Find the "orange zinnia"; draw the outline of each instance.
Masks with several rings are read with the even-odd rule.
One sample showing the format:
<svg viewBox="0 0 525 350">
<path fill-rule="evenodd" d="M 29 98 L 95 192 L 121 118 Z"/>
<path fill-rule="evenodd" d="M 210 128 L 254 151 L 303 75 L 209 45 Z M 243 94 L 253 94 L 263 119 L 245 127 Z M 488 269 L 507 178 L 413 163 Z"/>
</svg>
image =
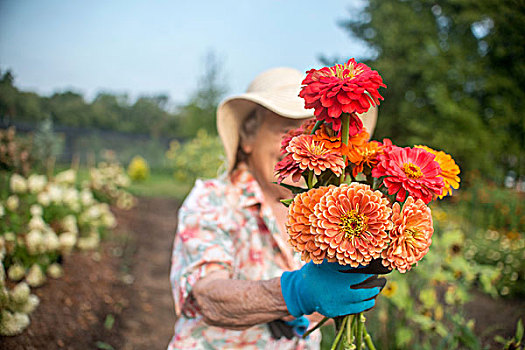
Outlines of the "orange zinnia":
<svg viewBox="0 0 525 350">
<path fill-rule="evenodd" d="M 458 189 L 459 187 L 460 177 L 458 176 L 460 172 L 459 166 L 455 162 L 453 158 L 448 154 L 442 151 L 437 151 L 430 148 L 426 146 L 420 145 L 414 146 L 423 149 L 435 155 L 435 161 L 439 163 L 441 170 L 439 176 L 443 178 L 445 183 L 442 193 L 438 197 L 440 199 L 448 195 L 452 195 L 452 189 Z"/>
<path fill-rule="evenodd" d="M 300 253 L 303 260 L 308 262 L 312 259 L 309 255 L 314 255 L 314 259 L 322 261 L 325 255 L 325 251 L 320 251 L 315 244 L 315 235 L 311 233 L 311 216 L 314 211 L 314 207 L 319 201 L 322 196 L 328 191 L 329 187 L 322 187 L 318 188 L 314 188 L 306 192 L 301 193 L 296 196 L 289 208 L 288 220 L 286 225 L 289 236 L 289 241 L 296 251 Z"/>
<path fill-rule="evenodd" d="M 368 185 L 357 183 L 343 184 L 338 187 L 331 187 L 321 198 L 319 202 L 315 207 L 311 222 L 311 233 L 315 235 L 316 250 L 309 255 L 315 263 L 322 263 L 321 256 L 332 262 L 337 262 L 342 265 L 350 265 L 357 268 L 360 264 L 367 265 L 371 260 L 380 256 L 382 251 L 389 242 L 387 231 L 391 226 L 390 216 L 391 210 L 388 206 L 388 200 L 378 191 L 372 191 Z"/>
<path fill-rule="evenodd" d="M 412 265 L 422 259 L 428 251 L 432 241 L 433 227 L 431 212 L 430 208 L 426 205 L 422 199 L 415 201 L 413 197 L 409 196 L 401 209 L 399 203 L 394 203 L 393 207 L 392 220 L 394 227 L 390 233 L 391 243 L 381 254 L 383 265 L 392 268 L 396 269 L 403 273 L 411 269 Z"/>
<path fill-rule="evenodd" d="M 383 148 L 381 143 L 376 141 L 371 141 L 360 147 L 355 147 L 349 151 L 348 157 L 348 161 L 354 164 L 353 168 L 352 173 L 354 177 L 359 173 L 363 171 L 364 165 L 371 169 L 377 165 L 378 161 L 378 155 L 382 153 Z"/>
<path fill-rule="evenodd" d="M 348 155 L 349 150 L 354 147 L 358 147 L 362 146 L 366 143 L 370 136 L 365 127 L 359 133 L 355 135 L 349 135 L 348 145 L 344 145 L 341 140 L 340 131 L 338 134 L 330 128 L 324 123 L 315 133 L 313 136 L 314 140 L 321 142 L 324 142 L 327 148 L 334 149 L 342 155 Z"/>
</svg>

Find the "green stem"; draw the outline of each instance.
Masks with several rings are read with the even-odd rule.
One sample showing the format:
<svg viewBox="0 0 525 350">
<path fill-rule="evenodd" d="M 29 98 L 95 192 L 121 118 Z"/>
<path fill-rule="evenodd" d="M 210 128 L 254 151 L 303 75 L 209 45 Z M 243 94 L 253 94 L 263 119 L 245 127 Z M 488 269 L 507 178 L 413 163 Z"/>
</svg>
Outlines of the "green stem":
<svg viewBox="0 0 525 350">
<path fill-rule="evenodd" d="M 350 319 L 347 323 L 346 328 L 346 336 L 348 344 L 352 344 L 353 342 L 352 325 L 354 321 L 354 315 L 352 315 L 351 314 Z"/>
<path fill-rule="evenodd" d="M 344 329 L 348 319 L 348 316 L 345 316 L 341 324 L 340 328 L 336 337 L 334 341 L 330 350 L 335 350 L 337 347 L 341 338 Z"/>
<path fill-rule="evenodd" d="M 325 121 L 323 120 L 318 120 L 314 126 L 314 128 L 312 130 L 311 135 L 315 134 L 315 133 L 323 123 Z"/>
<path fill-rule="evenodd" d="M 342 121 L 341 140 L 344 145 L 348 145 L 349 135 L 349 130 L 350 114 L 344 113 L 341 115 Z M 344 167 L 343 172 L 340 178 L 340 184 L 344 183 L 345 177 L 346 159 L 346 155 L 343 155 L 343 159 Z"/>
<path fill-rule="evenodd" d="M 357 324 L 356 343 L 356 350 L 361 350 L 362 337 L 363 327 L 362 317 L 362 313 L 360 313 L 356 315 L 357 319 Z"/>
<path fill-rule="evenodd" d="M 304 339 L 317 329 L 319 328 L 331 318 L 325 317 L 321 320 L 321 321 L 317 323 L 314 327 L 306 332 L 302 337 Z"/>
<path fill-rule="evenodd" d="M 372 340 L 370 335 L 369 334 L 366 329 L 366 326 L 363 326 L 364 340 L 369 350 L 376 350 L 376 348 Z"/>
<path fill-rule="evenodd" d="M 310 190 L 313 186 L 313 182 L 314 172 L 310 170 L 308 174 L 308 181 L 307 185 Z"/>
</svg>

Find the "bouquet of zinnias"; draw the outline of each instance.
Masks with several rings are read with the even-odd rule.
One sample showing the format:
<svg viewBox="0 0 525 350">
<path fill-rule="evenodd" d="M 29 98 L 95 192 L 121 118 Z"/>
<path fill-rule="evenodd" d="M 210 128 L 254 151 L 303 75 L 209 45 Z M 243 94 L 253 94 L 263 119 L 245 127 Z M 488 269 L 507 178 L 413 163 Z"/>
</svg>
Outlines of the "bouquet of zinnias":
<svg viewBox="0 0 525 350">
<path fill-rule="evenodd" d="M 386 268 L 406 272 L 428 252 L 433 232 L 431 209 L 426 205 L 434 199 L 446 196 L 459 187 L 459 168 L 448 154 L 422 146 L 398 148 L 389 140 L 369 141 L 370 136 L 358 115 L 379 104 L 382 98 L 377 89 L 384 86 L 381 75 L 351 58 L 346 64 L 308 71 L 299 96 L 305 100 L 305 107 L 314 109 L 315 120 L 309 120 L 300 127 L 286 134 L 281 145 L 282 160 L 275 166 L 279 183 L 288 188 L 295 194 L 294 198 L 282 202 L 289 207 L 287 226 L 289 241 L 306 262 L 312 261 L 317 264 L 327 261 L 361 268 L 378 261 Z M 335 320 L 339 328 L 333 349 L 342 338 L 347 345 L 355 344 L 356 349 L 361 349 L 362 338 L 369 348 L 375 348 L 366 330 L 362 313 Z M 281 182 L 288 176 L 296 183 L 303 177 L 307 187 L 285 185 Z"/>
</svg>

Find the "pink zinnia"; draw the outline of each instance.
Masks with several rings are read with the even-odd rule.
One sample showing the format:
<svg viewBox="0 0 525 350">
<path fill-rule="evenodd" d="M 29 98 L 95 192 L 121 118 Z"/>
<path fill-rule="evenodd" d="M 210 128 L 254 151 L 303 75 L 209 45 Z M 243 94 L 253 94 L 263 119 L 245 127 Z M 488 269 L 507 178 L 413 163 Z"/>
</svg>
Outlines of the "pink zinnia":
<svg viewBox="0 0 525 350">
<path fill-rule="evenodd" d="M 431 211 L 429 207 L 419 198 L 416 202 L 413 197 L 409 196 L 401 209 L 399 203 L 394 203 L 393 207 L 392 220 L 395 226 L 390 232 L 391 243 L 381 254 L 383 265 L 392 268 L 396 269 L 403 273 L 411 269 L 412 265 L 422 259 L 427 253 L 432 242 L 433 226 Z"/>
<path fill-rule="evenodd" d="M 435 161 L 434 155 L 420 148 L 403 148 L 394 146 L 384 148 L 384 153 L 378 157 L 379 161 L 378 165 L 372 170 L 372 176 L 377 178 L 384 177 L 383 182 L 387 189 L 390 195 L 396 194 L 396 200 L 401 202 L 405 200 L 407 193 L 417 199 L 422 199 L 425 203 L 429 203 L 432 199 L 434 195 L 440 195 L 445 184 L 442 177 L 440 177 L 441 170 L 438 162 Z"/>
<path fill-rule="evenodd" d="M 277 163 L 274 169 L 278 177 L 277 183 L 281 183 L 284 179 L 290 176 L 292 177 L 293 182 L 298 182 L 300 179 L 303 172 L 298 163 L 293 159 L 292 154 L 289 153 L 284 156 L 284 158 Z"/>
<path fill-rule="evenodd" d="M 278 183 L 282 182 L 287 176 L 292 175 L 293 181 L 298 181 L 302 173 L 307 170 L 313 171 L 316 176 L 327 170 L 331 170 L 335 175 L 340 176 L 344 168 L 344 163 L 341 155 L 337 152 L 326 147 L 323 142 L 315 141 L 312 135 L 300 135 L 293 138 L 292 139 L 286 149 L 288 153 L 283 160 L 277 164 L 275 169 L 279 176 Z"/>
<path fill-rule="evenodd" d="M 345 64 L 338 64 L 332 67 L 327 67 L 317 70 L 313 69 L 308 71 L 306 78 L 302 81 L 303 86 L 299 96 L 305 100 L 305 108 L 314 108 L 314 114 L 317 120 L 324 120 L 332 125 L 333 129 L 337 131 L 341 128 L 341 113 L 347 113 L 351 115 L 350 123 L 352 136 L 361 130 L 362 123 L 355 113 L 365 113 L 372 105 L 379 105 L 379 100 L 384 98 L 378 92 L 379 87 L 386 87 L 377 71 L 372 70 L 363 63 L 356 63 L 355 59 L 351 59 Z"/>
</svg>

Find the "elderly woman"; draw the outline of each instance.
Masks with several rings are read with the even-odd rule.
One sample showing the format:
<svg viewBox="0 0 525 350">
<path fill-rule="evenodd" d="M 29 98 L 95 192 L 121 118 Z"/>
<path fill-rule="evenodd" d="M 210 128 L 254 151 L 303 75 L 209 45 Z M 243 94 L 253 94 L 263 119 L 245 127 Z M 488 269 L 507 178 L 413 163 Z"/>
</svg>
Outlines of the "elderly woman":
<svg viewBox="0 0 525 350">
<path fill-rule="evenodd" d="M 320 265 L 302 264 L 287 241 L 285 225 L 287 209 L 279 200 L 292 197 L 288 190 L 275 184 L 274 166 L 279 161 L 281 136 L 289 130 L 298 127 L 304 119 L 312 117 L 312 113 L 304 109 L 298 94 L 303 76 L 300 72 L 289 68 L 276 68 L 260 74 L 251 84 L 246 93 L 226 99 L 218 108 L 218 130 L 224 145 L 228 163 L 228 172 L 218 179 L 204 181 L 198 180 L 179 211 L 178 231 L 174 244 L 170 276 L 178 319 L 169 349 L 241 349 L 295 349 L 318 348 L 320 335 L 315 332 L 304 340 L 297 336 L 308 324 L 308 319 L 320 319 L 319 313 L 331 317 L 361 312 L 374 306 L 375 298 L 386 281 L 360 271 L 340 271 L 339 265 L 326 263 Z M 364 121 L 370 131 L 374 127 L 376 112 Z"/>
</svg>

